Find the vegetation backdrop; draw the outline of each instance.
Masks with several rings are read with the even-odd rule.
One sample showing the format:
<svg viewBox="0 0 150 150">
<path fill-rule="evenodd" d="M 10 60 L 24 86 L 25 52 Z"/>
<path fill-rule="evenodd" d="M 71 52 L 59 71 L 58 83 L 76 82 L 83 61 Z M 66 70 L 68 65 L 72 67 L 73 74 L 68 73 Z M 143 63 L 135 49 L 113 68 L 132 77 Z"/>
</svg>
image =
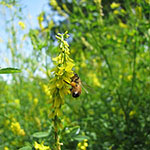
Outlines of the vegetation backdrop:
<svg viewBox="0 0 150 150">
<path fill-rule="evenodd" d="M 70 36 L 67 40 L 70 50 L 70 57 L 74 62 L 73 70 L 78 74 L 82 81 L 86 83 L 85 88 L 89 91 L 88 95 L 83 89 L 81 96 L 75 99 L 69 94 L 64 97 L 64 103 L 61 108 L 62 112 L 61 119 L 61 127 L 59 130 L 59 137 L 62 150 L 150 150 L 150 57 L 150 0 L 109 0 L 105 1 L 99 0 L 53 0 L 47 1 L 48 10 L 44 10 L 39 14 L 38 19 L 39 26 L 36 28 L 31 28 L 28 18 L 23 12 L 24 8 L 18 0 L 2 0 L 0 3 L 0 8 L 4 13 L 0 16 L 10 15 L 9 19 L 2 20 L 6 25 L 3 30 L 7 32 L 9 36 L 5 42 L 9 55 L 5 59 L 6 67 L 14 67 L 19 69 L 23 72 L 10 75 L 12 77 L 9 83 L 0 76 L 0 149 L 5 150 L 29 150 L 33 149 L 40 150 L 44 150 L 55 149 L 54 142 L 54 138 L 53 121 L 50 117 L 51 109 L 51 98 L 49 82 L 53 77 L 52 69 L 56 66 L 52 59 L 59 55 L 59 49 L 58 42 L 55 36 L 59 33 L 64 33 L 67 31 Z M 27 32 L 25 30 L 27 26 L 31 29 Z"/>
</svg>

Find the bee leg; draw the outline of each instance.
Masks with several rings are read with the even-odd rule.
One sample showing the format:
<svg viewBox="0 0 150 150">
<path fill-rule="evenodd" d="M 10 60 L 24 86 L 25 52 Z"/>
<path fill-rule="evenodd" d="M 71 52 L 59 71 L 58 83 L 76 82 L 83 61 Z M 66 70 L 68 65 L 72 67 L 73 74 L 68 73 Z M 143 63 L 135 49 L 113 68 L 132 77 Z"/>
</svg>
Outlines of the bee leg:
<svg viewBox="0 0 150 150">
<path fill-rule="evenodd" d="M 68 81 L 62 80 L 69 85 L 71 84 L 67 82 Z"/>
</svg>

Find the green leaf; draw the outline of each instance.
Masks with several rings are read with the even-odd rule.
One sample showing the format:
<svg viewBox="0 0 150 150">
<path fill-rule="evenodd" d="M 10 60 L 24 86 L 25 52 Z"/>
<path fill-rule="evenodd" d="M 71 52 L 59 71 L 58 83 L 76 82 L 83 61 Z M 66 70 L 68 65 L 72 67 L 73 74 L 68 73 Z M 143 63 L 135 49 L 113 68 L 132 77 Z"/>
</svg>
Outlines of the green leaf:
<svg viewBox="0 0 150 150">
<path fill-rule="evenodd" d="M 89 138 L 88 136 L 78 135 L 74 137 L 73 138 L 73 139 L 78 141 L 82 141 L 86 139 L 90 139 Z"/>
<path fill-rule="evenodd" d="M 0 150 L 3 150 L 4 149 L 4 145 L 0 145 Z"/>
<path fill-rule="evenodd" d="M 49 133 L 47 132 L 37 132 L 32 135 L 34 138 L 43 138 L 49 136 Z"/>
<path fill-rule="evenodd" d="M 32 150 L 32 147 L 28 146 L 26 146 L 19 149 L 20 150 Z"/>
<path fill-rule="evenodd" d="M 21 70 L 16 68 L 1 68 L 0 70 L 0 74 L 6 74 L 19 73 L 21 72 Z"/>
<path fill-rule="evenodd" d="M 73 137 L 77 135 L 77 131 L 81 129 L 80 128 L 79 126 L 74 126 L 76 127 L 70 128 L 70 133 L 69 133 L 71 137 Z"/>
</svg>

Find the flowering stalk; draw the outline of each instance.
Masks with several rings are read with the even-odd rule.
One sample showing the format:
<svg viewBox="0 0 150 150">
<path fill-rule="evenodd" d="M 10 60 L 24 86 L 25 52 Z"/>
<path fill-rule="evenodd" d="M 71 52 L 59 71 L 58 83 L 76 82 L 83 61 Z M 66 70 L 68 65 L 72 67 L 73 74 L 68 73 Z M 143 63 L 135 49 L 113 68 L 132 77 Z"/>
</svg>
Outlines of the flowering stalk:
<svg viewBox="0 0 150 150">
<path fill-rule="evenodd" d="M 55 137 L 55 148 L 56 150 L 60 150 L 61 149 L 59 139 L 59 135 L 61 125 L 61 121 L 59 117 L 60 117 L 61 113 L 61 108 L 64 103 L 64 99 L 65 95 L 69 94 L 70 92 L 68 85 L 67 86 L 66 82 L 69 83 L 71 82 L 71 78 L 74 75 L 72 69 L 74 65 L 73 61 L 69 56 L 70 52 L 68 43 L 64 40 L 70 36 L 66 32 L 63 34 L 57 33 L 59 34 L 55 37 L 58 39 L 59 44 L 60 52 L 58 56 L 52 59 L 54 63 L 55 67 L 53 69 L 53 77 L 50 81 L 49 90 L 50 88 L 51 99 L 50 101 L 52 105 L 51 110 L 52 110 L 50 116 L 52 118 L 54 127 Z"/>
</svg>

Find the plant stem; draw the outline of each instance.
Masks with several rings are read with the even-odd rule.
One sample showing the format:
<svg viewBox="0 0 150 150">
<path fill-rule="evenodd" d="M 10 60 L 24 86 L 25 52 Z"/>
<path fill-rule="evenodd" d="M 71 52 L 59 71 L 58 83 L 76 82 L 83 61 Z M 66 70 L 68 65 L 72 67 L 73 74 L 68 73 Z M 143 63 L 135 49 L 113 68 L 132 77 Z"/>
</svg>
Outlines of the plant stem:
<svg viewBox="0 0 150 150">
<path fill-rule="evenodd" d="M 58 120 L 58 116 L 56 115 L 54 119 L 54 125 L 55 139 L 55 149 L 57 150 L 61 150 L 59 139 L 58 132 L 58 128 L 57 124 Z"/>
</svg>

